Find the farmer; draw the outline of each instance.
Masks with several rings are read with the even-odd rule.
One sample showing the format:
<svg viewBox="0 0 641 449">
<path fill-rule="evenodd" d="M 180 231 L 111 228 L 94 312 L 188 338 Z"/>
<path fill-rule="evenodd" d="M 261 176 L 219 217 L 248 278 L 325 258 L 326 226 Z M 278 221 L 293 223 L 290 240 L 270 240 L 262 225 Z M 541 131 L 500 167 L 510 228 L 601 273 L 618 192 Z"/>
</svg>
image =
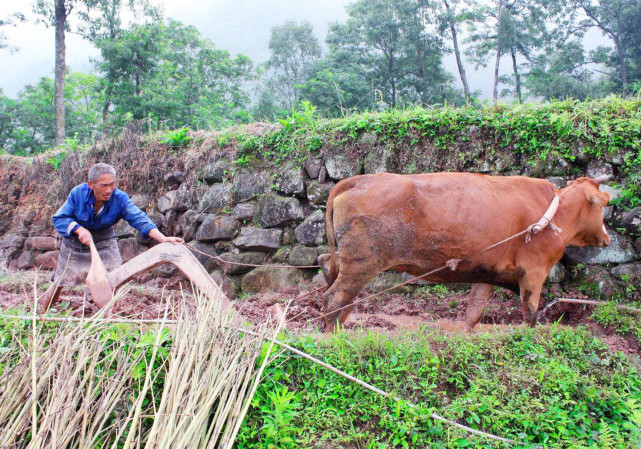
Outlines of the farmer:
<svg viewBox="0 0 641 449">
<path fill-rule="evenodd" d="M 92 239 L 107 271 L 111 271 L 123 263 L 113 231 L 113 225 L 122 218 L 141 233 L 144 238 L 150 237 L 160 242 L 182 243 L 182 239 L 177 237 L 168 237 L 162 234 L 148 216 L 131 201 L 127 194 L 116 187 L 116 171 L 112 166 L 102 163 L 97 163 L 90 168 L 87 183 L 80 184 L 72 189 L 66 201 L 53 216 L 54 226 L 63 238 L 56 271 L 53 278 L 53 283 L 40 300 L 43 312 L 56 302 L 63 287 L 72 287 L 84 282 L 91 265 L 91 255 L 89 246 Z"/>
</svg>

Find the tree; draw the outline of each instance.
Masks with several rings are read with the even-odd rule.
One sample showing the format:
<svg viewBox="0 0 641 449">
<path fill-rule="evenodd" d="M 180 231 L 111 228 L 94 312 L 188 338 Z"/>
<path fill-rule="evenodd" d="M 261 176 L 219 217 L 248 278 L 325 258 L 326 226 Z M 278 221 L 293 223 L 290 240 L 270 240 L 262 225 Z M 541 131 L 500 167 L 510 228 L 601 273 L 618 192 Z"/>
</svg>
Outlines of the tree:
<svg viewBox="0 0 641 449">
<path fill-rule="evenodd" d="M 16 101 L 0 95 L 0 147 L 13 154 L 36 154 L 54 145 L 55 140 L 54 79 L 43 77 L 36 84 L 24 86 Z M 75 143 L 91 141 L 97 136 L 99 130 L 102 99 L 97 75 L 74 72 L 68 72 L 66 76 L 65 89 L 65 105 L 68 131 L 73 137 L 65 142 L 71 146 Z"/>
<path fill-rule="evenodd" d="M 14 13 L 5 18 L 0 18 L 0 27 L 11 26 L 16 27 L 18 22 L 24 22 L 25 18 L 23 14 L 19 13 Z M 0 50 L 7 49 L 11 52 L 16 51 L 16 47 L 10 45 L 4 32 L 0 30 Z"/>
<path fill-rule="evenodd" d="M 426 1 L 406 0 L 359 0 L 347 7 L 350 17 L 346 24 L 335 24 L 330 27 L 327 40 L 331 53 L 337 53 L 341 58 L 349 60 L 349 64 L 370 87 L 370 91 L 374 96 L 378 91 L 385 102 L 394 108 L 399 104 L 438 102 L 443 99 L 451 80 L 443 69 L 441 64 L 443 49 L 439 38 L 433 35 L 428 27 L 433 21 L 431 4 Z"/>
<path fill-rule="evenodd" d="M 611 52 L 604 48 L 601 49 L 594 54 L 596 60 L 616 69 L 618 73 L 616 80 L 621 87 L 621 92 L 625 95 L 628 82 L 628 75 L 627 60 L 629 53 L 639 46 L 639 29 L 641 17 L 641 7 L 638 0 L 573 0 L 573 4 L 582 11 L 586 18 L 579 23 L 583 28 L 598 28 L 602 34 L 612 40 L 614 47 Z"/>
<path fill-rule="evenodd" d="M 64 85 L 66 69 L 66 56 L 65 33 L 70 27 L 68 19 L 75 10 L 82 21 L 77 31 L 89 39 L 95 39 L 114 29 L 120 25 L 120 14 L 123 0 L 36 0 L 34 7 L 34 12 L 43 18 L 40 20 L 48 26 L 53 26 L 55 30 L 55 86 L 54 91 L 55 127 L 55 145 L 63 144 L 66 135 L 65 126 Z M 137 10 L 137 6 L 141 5 L 144 11 L 150 4 L 147 0 L 128 0 L 127 4 L 130 10 Z M 155 9 L 145 12 L 153 15 L 157 13 Z"/>
<path fill-rule="evenodd" d="M 518 101 L 522 101 L 522 92 L 521 75 L 517 58 L 521 56 L 528 60 L 532 58 L 537 50 L 543 46 L 546 33 L 546 14 L 543 2 L 524 0 L 495 0 L 494 3 L 481 6 L 477 11 L 475 25 L 467 41 L 471 44 L 468 50 L 468 54 L 476 63 L 476 67 L 487 65 L 487 56 L 491 53 L 495 53 L 493 95 L 493 101 L 497 102 L 501 56 L 507 55 L 511 57 L 515 89 Z"/>
<path fill-rule="evenodd" d="M 466 74 L 459 46 L 459 41 L 458 26 L 462 23 L 469 22 L 473 16 L 471 9 L 475 3 L 467 2 L 460 0 L 442 0 L 442 5 L 443 9 L 438 13 L 438 30 L 441 35 L 449 34 L 451 40 L 459 74 L 463 87 L 466 101 L 470 101 L 470 91 Z"/>
<path fill-rule="evenodd" d="M 298 103 L 299 99 L 298 89 L 309 77 L 311 68 L 319 59 L 321 55 L 321 49 L 318 40 L 314 34 L 312 25 L 308 22 L 297 23 L 292 21 L 286 21 L 283 25 L 272 27 L 269 45 L 271 55 L 265 66 L 273 71 L 273 75 L 267 84 L 270 90 L 275 91 L 285 105 L 289 109 Z"/>
<path fill-rule="evenodd" d="M 586 68 L 586 61 L 584 48 L 579 41 L 575 40 L 567 43 L 559 42 L 549 47 L 542 53 L 532 59 L 530 70 L 526 77 L 525 84 L 531 94 L 542 97 L 547 100 L 554 99 L 576 98 L 582 100 L 592 97 L 598 96 L 592 80 L 592 71 Z"/>
<path fill-rule="evenodd" d="M 254 78 L 252 62 L 246 56 L 240 55 L 232 59 L 227 51 L 216 49 L 212 42 L 202 37 L 194 26 L 186 26 L 175 20 L 170 20 L 167 24 L 155 23 L 133 26 L 116 39 L 100 41 L 99 46 L 102 57 L 96 66 L 104 75 L 106 88 L 111 92 L 115 112 L 120 116 L 130 115 L 137 120 L 149 119 L 156 126 L 178 127 L 189 126 L 196 128 L 216 127 L 235 122 L 246 121 L 248 117 L 244 111 L 250 99 L 244 89 L 245 83 Z"/>
</svg>

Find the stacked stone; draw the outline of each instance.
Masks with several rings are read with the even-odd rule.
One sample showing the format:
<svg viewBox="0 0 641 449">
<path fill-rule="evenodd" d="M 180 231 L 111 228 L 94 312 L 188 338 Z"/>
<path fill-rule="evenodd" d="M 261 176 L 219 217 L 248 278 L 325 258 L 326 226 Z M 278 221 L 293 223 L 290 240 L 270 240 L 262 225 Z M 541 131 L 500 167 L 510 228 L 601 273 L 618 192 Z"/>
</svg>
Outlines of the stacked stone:
<svg viewBox="0 0 641 449">
<path fill-rule="evenodd" d="M 186 173 L 177 171 L 165 175 L 165 193 L 155 201 L 141 195 L 133 195 L 132 199 L 165 234 L 180 236 L 204 254 L 195 255 L 214 278 L 231 286 L 227 291 L 230 295 L 241 292 L 283 291 L 318 273 L 317 269 L 272 269 L 240 265 L 282 264 L 300 267 L 315 265 L 318 255 L 328 252 L 325 236 L 325 206 L 331 189 L 339 180 L 362 173 L 413 171 L 412 162 L 404 161 L 405 165 L 394 159 L 391 150 L 371 132 L 363 135 L 355 142 L 364 158 L 349 156 L 339 151 L 324 158 L 310 156 L 301 166 L 289 161 L 277 171 L 269 172 L 262 168 L 238 167 L 232 162 L 223 158 L 214 160 L 200 170 L 194 185 L 187 183 Z M 576 283 L 595 286 L 606 297 L 641 284 L 641 207 L 623 213 L 608 205 L 605 210 L 605 219 L 612 242 L 609 248 L 569 248 L 563 259 L 550 273 L 549 281 L 554 289 L 561 283 Z M 558 158 L 545 166 L 528 168 L 525 172 L 511 172 L 505 158 L 515 156 L 507 151 L 505 157 L 499 155 L 475 159 L 469 171 L 545 176 L 559 188 L 564 187 L 569 176 L 582 166 L 587 176 L 595 177 L 605 174 L 617 174 L 621 167 L 621 160 L 614 156 L 604 161 L 589 160 L 570 162 Z M 0 259 L 8 260 L 11 269 L 55 268 L 60 240 L 51 232 L 40 235 L 7 234 L 0 241 Z M 147 249 L 154 242 L 143 238 L 125 222 L 120 222 L 115 229 L 120 249 L 125 262 Z M 385 274 L 371 288 L 381 290 L 401 281 L 400 276 Z M 621 193 L 618 189 L 604 185 L 600 188 L 615 198 Z M 167 276 L 175 273 L 171 270 L 165 270 Z"/>
</svg>

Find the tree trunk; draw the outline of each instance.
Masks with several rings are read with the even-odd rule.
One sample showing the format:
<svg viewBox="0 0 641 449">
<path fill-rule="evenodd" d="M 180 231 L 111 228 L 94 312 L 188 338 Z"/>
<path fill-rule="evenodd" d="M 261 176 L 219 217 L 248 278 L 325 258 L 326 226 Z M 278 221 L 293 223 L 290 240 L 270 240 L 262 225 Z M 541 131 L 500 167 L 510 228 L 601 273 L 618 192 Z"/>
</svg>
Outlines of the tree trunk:
<svg viewBox="0 0 641 449">
<path fill-rule="evenodd" d="M 493 101 L 496 104 L 498 97 L 499 69 L 500 65 L 501 49 L 501 43 L 500 39 L 501 35 L 501 25 L 502 12 L 504 4 L 503 0 L 500 0 L 499 3 L 498 13 L 497 32 L 497 46 L 495 67 L 494 76 Z"/>
<path fill-rule="evenodd" d="M 625 62 L 625 58 L 619 37 L 612 32 L 612 37 L 615 44 L 616 49 L 618 57 L 620 68 L 620 75 L 622 83 L 622 94 L 625 95 L 627 84 L 627 76 Z"/>
<path fill-rule="evenodd" d="M 496 103 L 498 98 L 498 91 L 499 69 L 500 63 L 501 49 L 500 44 L 497 43 L 497 47 L 495 67 L 494 74 L 493 100 L 494 103 Z"/>
<path fill-rule="evenodd" d="M 108 99 L 103 103 L 102 120 L 102 124 L 103 122 L 102 129 L 102 134 L 104 138 L 107 134 L 107 126 L 108 112 L 111 104 L 109 99 Z"/>
<path fill-rule="evenodd" d="M 390 56 L 389 61 L 389 73 L 391 86 L 392 102 L 391 106 L 394 107 L 396 106 L 396 85 L 394 71 L 394 61 L 393 56 Z"/>
<path fill-rule="evenodd" d="M 65 0 L 56 0 L 55 5 L 55 74 L 54 100 L 55 120 L 55 145 L 60 145 L 64 143 L 65 139 L 65 120 L 64 89 L 66 65 L 65 62 L 66 55 L 65 40 L 65 25 L 67 14 Z"/>
<path fill-rule="evenodd" d="M 511 53 L 513 65 L 513 68 L 515 76 L 515 81 L 516 91 L 519 104 L 520 103 L 522 102 L 521 86 L 520 81 L 520 77 L 516 60 L 516 55 L 514 50 L 512 50 Z"/>
<path fill-rule="evenodd" d="M 456 29 L 452 20 L 450 13 L 450 8 L 447 0 L 444 0 L 444 4 L 446 8 L 448 15 L 448 19 L 450 27 L 455 55 L 458 69 L 459 73 L 464 89 L 464 93 L 467 103 L 470 99 L 470 93 L 468 84 L 459 49 Z"/>
</svg>

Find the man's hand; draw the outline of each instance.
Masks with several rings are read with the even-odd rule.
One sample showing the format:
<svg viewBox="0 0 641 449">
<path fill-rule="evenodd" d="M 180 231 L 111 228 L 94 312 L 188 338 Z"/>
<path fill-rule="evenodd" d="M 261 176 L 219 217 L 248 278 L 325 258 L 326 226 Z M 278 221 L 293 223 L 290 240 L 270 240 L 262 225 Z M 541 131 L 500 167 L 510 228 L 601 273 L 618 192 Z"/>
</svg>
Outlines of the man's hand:
<svg viewBox="0 0 641 449">
<path fill-rule="evenodd" d="M 170 236 L 164 236 L 164 238 L 163 242 L 168 242 L 174 244 L 178 244 L 183 243 L 184 240 L 182 238 Z"/>
<path fill-rule="evenodd" d="M 178 244 L 183 243 L 183 239 L 178 237 L 169 237 L 164 235 L 156 228 L 149 230 L 148 236 L 154 239 L 160 243 L 163 243 L 168 242 L 174 244 Z"/>
<path fill-rule="evenodd" d="M 86 229 L 82 227 L 78 227 L 74 232 L 78 237 L 79 241 L 85 246 L 89 246 L 92 239 L 92 236 L 90 232 Z"/>
</svg>

